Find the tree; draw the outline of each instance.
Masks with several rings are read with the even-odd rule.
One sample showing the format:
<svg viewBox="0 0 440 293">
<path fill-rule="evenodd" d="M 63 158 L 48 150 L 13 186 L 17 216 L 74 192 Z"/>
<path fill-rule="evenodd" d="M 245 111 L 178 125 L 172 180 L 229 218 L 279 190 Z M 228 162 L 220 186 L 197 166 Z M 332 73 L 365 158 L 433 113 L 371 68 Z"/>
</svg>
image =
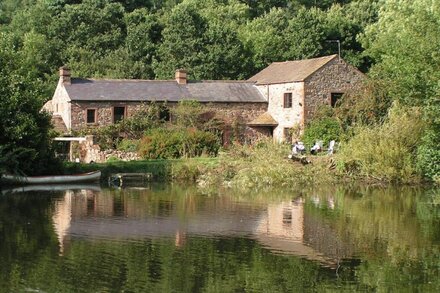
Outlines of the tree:
<svg viewBox="0 0 440 293">
<path fill-rule="evenodd" d="M 49 131 L 51 127 L 49 115 L 40 111 L 44 102 L 44 87 L 34 68 L 28 67 L 26 62 L 27 54 L 26 50 L 18 50 L 17 41 L 11 34 L 1 33 L 0 38 L 0 80 L 0 123 L 0 162 L 0 170 L 8 172 L 41 173 L 47 172 L 49 168 L 57 169 L 53 162 L 53 154 L 51 150 Z"/>
<path fill-rule="evenodd" d="M 174 71 L 179 68 L 185 68 L 190 72 L 193 78 L 200 78 L 204 75 L 201 69 L 202 61 L 199 55 L 203 50 L 203 36 L 206 30 L 207 24 L 206 22 L 195 9 L 187 5 L 181 4 L 172 9 L 170 13 L 165 18 L 165 27 L 163 31 L 163 40 L 158 49 L 158 57 L 154 60 L 153 65 L 155 73 L 158 78 L 165 79 L 174 77 Z"/>
<path fill-rule="evenodd" d="M 433 0 L 416 0 L 412 1 L 386 0 L 380 12 L 378 22 L 369 26 L 363 38 L 363 44 L 366 49 L 366 54 L 376 62 L 371 71 L 371 76 L 385 82 L 386 89 L 393 99 L 398 100 L 405 105 L 422 107 L 425 119 L 430 126 L 425 135 L 419 148 L 419 166 L 424 174 L 430 178 L 440 178 L 440 128 L 440 104 L 438 98 L 440 94 L 439 82 L 440 78 L 440 2 Z"/>
<path fill-rule="evenodd" d="M 138 9 L 125 15 L 125 18 L 127 30 L 127 35 L 125 41 L 125 46 L 128 52 L 130 58 L 133 64 L 131 71 L 133 76 L 136 78 L 141 78 L 150 79 L 154 78 L 154 73 L 151 64 L 157 53 L 157 48 L 161 40 L 161 34 L 162 28 L 155 14 L 151 14 L 145 9 Z"/>
<path fill-rule="evenodd" d="M 272 9 L 270 12 L 258 18 L 256 18 L 243 27 L 240 34 L 246 49 L 250 51 L 252 58 L 254 68 L 251 73 L 253 74 L 260 70 L 272 62 L 283 60 L 283 55 L 289 45 L 285 37 L 285 31 L 288 25 L 289 14 L 286 10 L 280 9 Z"/>
</svg>

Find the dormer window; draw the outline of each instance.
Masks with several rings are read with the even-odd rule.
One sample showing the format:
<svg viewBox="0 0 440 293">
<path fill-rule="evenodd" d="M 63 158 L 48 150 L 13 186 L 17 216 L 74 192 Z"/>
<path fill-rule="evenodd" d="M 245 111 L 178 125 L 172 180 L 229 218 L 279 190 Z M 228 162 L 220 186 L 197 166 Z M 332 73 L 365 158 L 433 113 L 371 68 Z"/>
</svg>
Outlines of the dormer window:
<svg viewBox="0 0 440 293">
<path fill-rule="evenodd" d="M 284 93 L 284 100 L 283 107 L 286 108 L 292 108 L 292 93 Z"/>
</svg>

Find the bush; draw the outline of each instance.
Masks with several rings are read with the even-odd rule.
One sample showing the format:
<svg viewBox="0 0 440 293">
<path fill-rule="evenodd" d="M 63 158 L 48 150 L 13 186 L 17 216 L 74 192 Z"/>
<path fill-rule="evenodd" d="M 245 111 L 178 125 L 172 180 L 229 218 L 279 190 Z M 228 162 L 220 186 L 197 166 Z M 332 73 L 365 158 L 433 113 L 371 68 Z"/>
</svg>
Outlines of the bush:
<svg viewBox="0 0 440 293">
<path fill-rule="evenodd" d="M 338 140 L 341 134 L 341 129 L 339 124 L 337 120 L 329 117 L 327 117 L 317 120 L 313 120 L 306 128 L 304 132 L 303 139 L 302 137 L 304 143 L 309 146 L 313 145 L 316 140 L 320 140 L 323 141 L 324 146 L 328 144 L 331 140 Z"/>
<path fill-rule="evenodd" d="M 275 143 L 270 139 L 261 142 L 257 145 L 245 145 L 235 144 L 230 147 L 227 153 L 220 155 L 219 165 L 208 173 L 204 173 L 199 182 L 203 181 L 204 185 L 209 184 L 225 184 L 232 187 L 245 188 L 290 187 L 296 186 L 302 184 L 309 184 L 331 182 L 334 178 L 328 168 L 328 157 L 318 157 L 314 158 L 314 163 L 303 166 L 302 164 L 288 159 L 287 156 L 290 152 L 290 147 L 284 144 Z"/>
<path fill-rule="evenodd" d="M 138 150 L 139 140 L 122 139 L 118 144 L 116 149 L 127 152 L 135 152 Z"/>
<path fill-rule="evenodd" d="M 422 143 L 418 149 L 417 158 L 418 167 L 419 167 L 422 173 L 427 179 L 435 181 L 440 183 L 440 129 L 429 129 L 425 134 L 422 139 Z"/>
<path fill-rule="evenodd" d="M 373 178 L 384 181 L 409 182 L 417 180 L 420 174 L 417 170 L 416 163 L 416 157 L 417 147 L 420 142 L 424 129 L 424 123 L 421 118 L 421 112 L 416 108 L 404 108 L 395 103 L 391 108 L 387 119 L 384 124 L 371 127 L 362 126 L 358 128 L 354 137 L 341 147 L 340 156 L 343 172 L 353 173 L 357 175 Z"/>
<path fill-rule="evenodd" d="M 218 137 L 211 133 L 190 128 L 180 128 L 172 129 L 158 128 L 149 131 L 145 137 L 141 140 L 139 148 L 139 153 L 143 158 L 150 159 L 164 159 L 201 156 L 203 154 L 211 156 L 217 155 L 220 146 Z"/>
</svg>

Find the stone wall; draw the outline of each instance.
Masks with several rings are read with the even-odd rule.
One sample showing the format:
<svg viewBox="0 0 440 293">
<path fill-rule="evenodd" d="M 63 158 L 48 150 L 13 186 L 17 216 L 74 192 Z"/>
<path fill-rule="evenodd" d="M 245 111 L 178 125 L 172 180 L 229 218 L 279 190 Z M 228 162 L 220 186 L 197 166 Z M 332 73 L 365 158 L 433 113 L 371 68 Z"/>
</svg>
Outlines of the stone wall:
<svg viewBox="0 0 440 293">
<path fill-rule="evenodd" d="M 265 85 L 259 85 L 257 86 L 260 91 L 269 101 L 268 107 L 268 111 L 274 119 L 278 122 L 278 126 L 273 131 L 273 136 L 276 141 L 284 141 L 286 138 L 284 134 L 284 128 L 291 128 L 298 124 L 301 125 L 303 118 L 303 110 L 304 82 L 291 82 L 293 83 L 288 83 Z M 292 93 L 292 108 L 284 108 L 284 93 Z"/>
<path fill-rule="evenodd" d="M 72 113 L 72 130 L 78 130 L 87 127 L 95 127 L 111 125 L 113 122 L 113 107 L 118 106 L 122 106 L 126 107 L 126 117 L 130 117 L 140 110 L 141 106 L 147 104 L 138 102 L 80 102 L 76 101 L 71 103 Z M 240 125 L 247 141 L 252 140 L 267 134 L 246 126 L 246 124 L 265 112 L 267 109 L 267 103 L 235 103 L 203 103 L 207 116 L 211 118 L 214 117 L 223 121 L 227 126 Z M 97 123 L 91 124 L 86 124 L 86 113 L 87 109 L 96 109 L 97 113 Z M 167 106 L 171 108 L 177 106 L 177 103 L 168 102 Z"/>
<path fill-rule="evenodd" d="M 55 92 L 51 101 L 50 109 L 46 109 L 54 115 L 60 116 L 68 129 L 70 129 L 71 123 L 71 116 L 70 99 L 64 85 L 60 79 L 57 85 Z"/>
<path fill-rule="evenodd" d="M 305 105 L 304 122 L 307 123 L 312 119 L 317 108 L 321 105 L 326 104 L 330 105 L 331 97 L 331 93 L 345 93 L 359 89 L 361 82 L 365 79 L 365 75 L 356 68 L 350 65 L 341 59 L 335 58 L 328 63 L 305 80 L 304 88 L 305 92 Z"/>
<path fill-rule="evenodd" d="M 101 102 L 71 101 L 71 110 L 72 122 L 71 126 L 72 130 L 77 130 L 81 129 L 85 127 L 90 127 L 105 126 L 113 124 L 113 107 L 126 107 L 126 117 L 132 116 L 135 113 L 140 109 L 142 103 L 138 102 Z M 90 124 L 86 124 L 86 113 L 87 109 L 95 109 L 97 112 L 96 118 L 97 117 L 96 123 Z"/>
<path fill-rule="evenodd" d="M 135 152 L 126 152 L 118 150 L 101 150 L 98 144 L 94 144 L 94 140 L 92 135 L 87 135 L 85 141 L 81 142 L 71 142 L 78 145 L 73 148 L 78 149 L 78 151 L 72 158 L 73 162 L 78 158 L 80 162 L 85 163 L 89 163 L 93 162 L 98 163 L 103 163 L 109 160 L 110 158 L 125 161 L 139 160 L 142 158 Z"/>
</svg>

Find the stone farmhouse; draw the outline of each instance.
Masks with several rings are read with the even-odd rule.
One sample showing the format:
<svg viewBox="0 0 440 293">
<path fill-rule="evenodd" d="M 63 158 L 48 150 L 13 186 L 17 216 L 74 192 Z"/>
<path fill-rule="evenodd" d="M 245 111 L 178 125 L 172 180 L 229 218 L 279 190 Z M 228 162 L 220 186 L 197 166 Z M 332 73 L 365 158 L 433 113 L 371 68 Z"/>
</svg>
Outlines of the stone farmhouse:
<svg viewBox="0 0 440 293">
<path fill-rule="evenodd" d="M 104 79 L 86 79 L 72 78 L 69 68 L 64 67 L 60 68 L 60 78 L 53 97 L 44 108 L 52 113 L 55 128 L 65 135 L 82 128 L 103 126 L 115 123 L 134 114 L 141 106 L 153 102 L 166 102 L 168 107 L 174 107 L 180 100 L 195 100 L 200 102 L 208 112 L 224 122 L 224 139 L 228 139 L 231 131 L 231 125 L 239 123 L 244 130 L 244 136 L 248 142 L 260 136 L 272 136 L 277 141 L 290 140 L 290 129 L 299 125 L 302 129 L 311 118 L 319 105 L 326 104 L 334 106 L 343 93 L 357 90 L 361 82 L 365 77 L 360 71 L 335 55 L 311 59 L 273 63 L 246 81 L 198 81 L 188 80 L 186 70 L 176 70 L 175 80 L 126 80 Z"/>
</svg>

